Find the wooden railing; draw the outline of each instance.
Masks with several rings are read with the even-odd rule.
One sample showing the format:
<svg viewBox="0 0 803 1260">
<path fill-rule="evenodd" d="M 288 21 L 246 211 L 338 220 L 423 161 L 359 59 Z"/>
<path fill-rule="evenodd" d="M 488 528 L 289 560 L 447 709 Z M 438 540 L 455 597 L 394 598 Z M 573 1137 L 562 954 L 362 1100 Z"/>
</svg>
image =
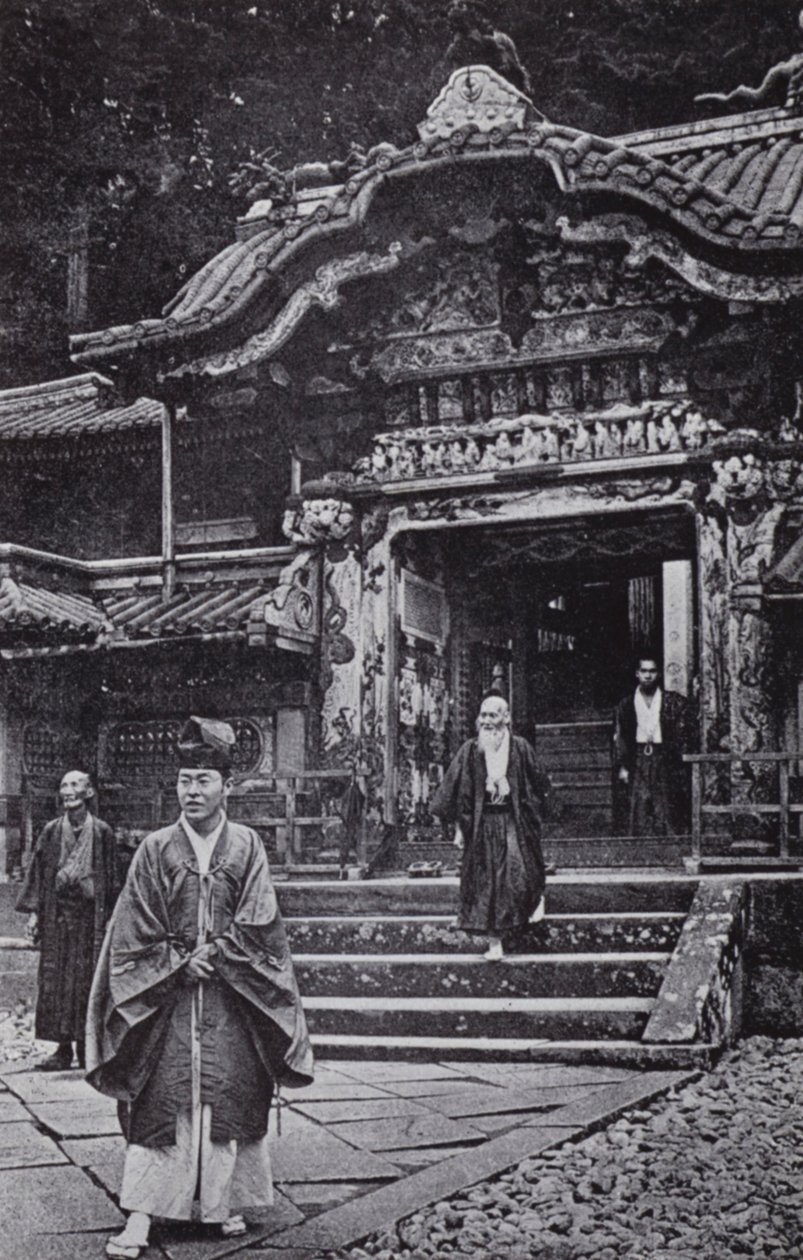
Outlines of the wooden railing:
<svg viewBox="0 0 803 1260">
<path fill-rule="evenodd" d="M 305 829 L 329 826 L 338 822 L 342 828 L 346 825 L 338 812 L 306 814 L 302 812 L 305 801 L 316 784 L 334 780 L 352 780 L 352 770 L 277 771 L 271 776 L 260 777 L 258 785 L 233 791 L 230 803 L 230 813 L 235 820 L 250 824 L 261 831 L 273 831 L 276 838 L 276 856 L 280 864 L 299 863 L 308 858 L 304 851 L 303 834 Z M 353 852 L 358 864 L 366 861 L 366 842 L 364 802 L 366 793 L 365 775 L 357 773 L 354 777 L 363 797 L 363 807 L 354 840 Z M 274 812 L 278 798 L 284 798 L 284 811 L 278 813 Z"/>
<path fill-rule="evenodd" d="M 699 861 L 702 856 L 703 836 L 703 821 L 705 816 L 778 816 L 778 856 L 785 859 L 790 857 L 791 818 L 803 815 L 803 804 L 790 802 L 790 767 L 794 763 L 803 761 L 803 750 L 783 752 L 716 754 L 684 754 L 684 761 L 691 765 L 691 826 L 692 860 Z M 778 802 L 765 802 L 732 800 L 728 803 L 705 803 L 704 798 L 703 770 L 706 766 L 727 767 L 730 773 L 735 766 L 747 765 L 777 766 Z M 729 772 L 729 777 L 733 791 L 733 783 Z"/>
<path fill-rule="evenodd" d="M 229 798 L 228 811 L 232 820 L 251 826 L 266 838 L 271 834 L 276 842 L 269 846 L 274 861 L 281 865 L 309 862 L 309 854 L 305 851 L 304 834 L 314 828 L 346 827 L 335 808 L 315 808 L 323 794 L 320 786 L 340 780 L 344 792 L 352 775 L 351 769 L 295 771 L 278 769 L 273 774 L 248 779 L 236 785 Z M 175 788 L 124 788 L 118 785 L 100 785 L 100 812 L 116 829 L 131 833 L 133 847 L 149 831 L 174 821 L 178 813 Z M 355 834 L 349 838 L 349 861 L 364 862 L 366 857 L 365 813 L 363 808 Z M 355 779 L 365 801 L 365 775 L 358 772 Z M 333 845 L 345 852 L 342 829 Z"/>
</svg>

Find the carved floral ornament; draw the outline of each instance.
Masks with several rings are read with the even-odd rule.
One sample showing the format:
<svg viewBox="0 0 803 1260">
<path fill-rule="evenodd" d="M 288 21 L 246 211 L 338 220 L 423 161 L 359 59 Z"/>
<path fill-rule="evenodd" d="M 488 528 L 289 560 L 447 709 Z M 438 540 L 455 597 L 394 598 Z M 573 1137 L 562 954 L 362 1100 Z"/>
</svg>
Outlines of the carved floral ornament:
<svg viewBox="0 0 803 1260">
<path fill-rule="evenodd" d="M 307 545 L 330 542 L 342 542 L 350 533 L 354 523 L 354 510 L 347 498 L 341 482 L 323 480 L 303 486 L 301 495 L 288 497 L 282 523 L 282 531 L 289 541 Z"/>
<path fill-rule="evenodd" d="M 723 460 L 715 460 L 713 464 L 714 480 L 710 495 L 712 499 L 728 507 L 742 506 L 757 507 L 763 502 L 786 502 L 803 496 L 803 465 L 799 458 L 782 457 L 768 458 L 754 452 L 748 451 L 742 454 L 734 454 Z"/>
</svg>

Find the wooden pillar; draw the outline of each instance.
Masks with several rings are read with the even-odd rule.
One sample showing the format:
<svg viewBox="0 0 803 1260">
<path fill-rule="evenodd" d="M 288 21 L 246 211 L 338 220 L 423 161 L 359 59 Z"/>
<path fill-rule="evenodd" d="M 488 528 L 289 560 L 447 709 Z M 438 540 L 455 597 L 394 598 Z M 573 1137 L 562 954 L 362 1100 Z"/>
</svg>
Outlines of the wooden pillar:
<svg viewBox="0 0 803 1260">
<path fill-rule="evenodd" d="M 164 407 L 162 423 L 162 600 L 167 603 L 172 597 L 175 589 L 175 527 L 173 481 L 173 435 L 176 412 L 175 404 L 169 401 Z"/>
<path fill-rule="evenodd" d="M 10 711 L 6 678 L 0 674 L 0 883 L 7 882 L 10 875 L 18 873 L 24 855 L 25 839 L 23 832 L 22 801 L 22 749 L 23 737 L 22 724 L 18 716 Z"/>
<path fill-rule="evenodd" d="M 662 569 L 663 635 L 664 689 L 690 696 L 693 665 L 693 603 L 692 564 L 688 559 L 663 562 Z"/>
</svg>

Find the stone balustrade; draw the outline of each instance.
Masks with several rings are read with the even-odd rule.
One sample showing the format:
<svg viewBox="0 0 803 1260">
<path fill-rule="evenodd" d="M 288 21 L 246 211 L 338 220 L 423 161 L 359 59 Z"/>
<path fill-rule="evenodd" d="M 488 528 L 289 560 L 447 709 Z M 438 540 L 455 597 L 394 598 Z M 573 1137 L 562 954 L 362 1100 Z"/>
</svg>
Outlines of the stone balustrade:
<svg viewBox="0 0 803 1260">
<path fill-rule="evenodd" d="M 432 426 L 388 432 L 375 436 L 372 454 L 359 461 L 355 469 L 360 481 L 390 481 L 491 472 L 519 467 L 606 460 L 700 450 L 725 429 L 718 421 L 708 419 L 688 402 L 675 400 L 634 406 L 619 405 L 603 411 L 547 416 L 531 414 L 467 425 Z"/>
</svg>

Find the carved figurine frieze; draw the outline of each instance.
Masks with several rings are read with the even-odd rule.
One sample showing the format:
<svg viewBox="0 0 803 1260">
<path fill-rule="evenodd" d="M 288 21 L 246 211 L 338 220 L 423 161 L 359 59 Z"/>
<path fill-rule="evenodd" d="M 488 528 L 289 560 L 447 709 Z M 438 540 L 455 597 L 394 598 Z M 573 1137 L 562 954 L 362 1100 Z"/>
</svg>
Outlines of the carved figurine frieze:
<svg viewBox="0 0 803 1260">
<path fill-rule="evenodd" d="M 510 421 L 504 417 L 468 427 L 460 424 L 404 429 L 375 437 L 372 453 L 358 461 L 354 470 L 360 482 L 398 481 L 496 472 L 513 467 L 627 458 L 644 454 L 661 455 L 701 451 L 713 437 L 723 433 L 723 426 L 687 402 L 648 403 L 638 410 L 615 407 L 606 412 L 549 416 L 528 413 Z M 302 526 L 293 518 L 294 531 L 306 529 L 305 541 L 310 541 L 310 532 L 320 533 L 318 518 Z M 722 473 L 722 483 L 737 486 L 738 479 L 729 465 Z"/>
</svg>

